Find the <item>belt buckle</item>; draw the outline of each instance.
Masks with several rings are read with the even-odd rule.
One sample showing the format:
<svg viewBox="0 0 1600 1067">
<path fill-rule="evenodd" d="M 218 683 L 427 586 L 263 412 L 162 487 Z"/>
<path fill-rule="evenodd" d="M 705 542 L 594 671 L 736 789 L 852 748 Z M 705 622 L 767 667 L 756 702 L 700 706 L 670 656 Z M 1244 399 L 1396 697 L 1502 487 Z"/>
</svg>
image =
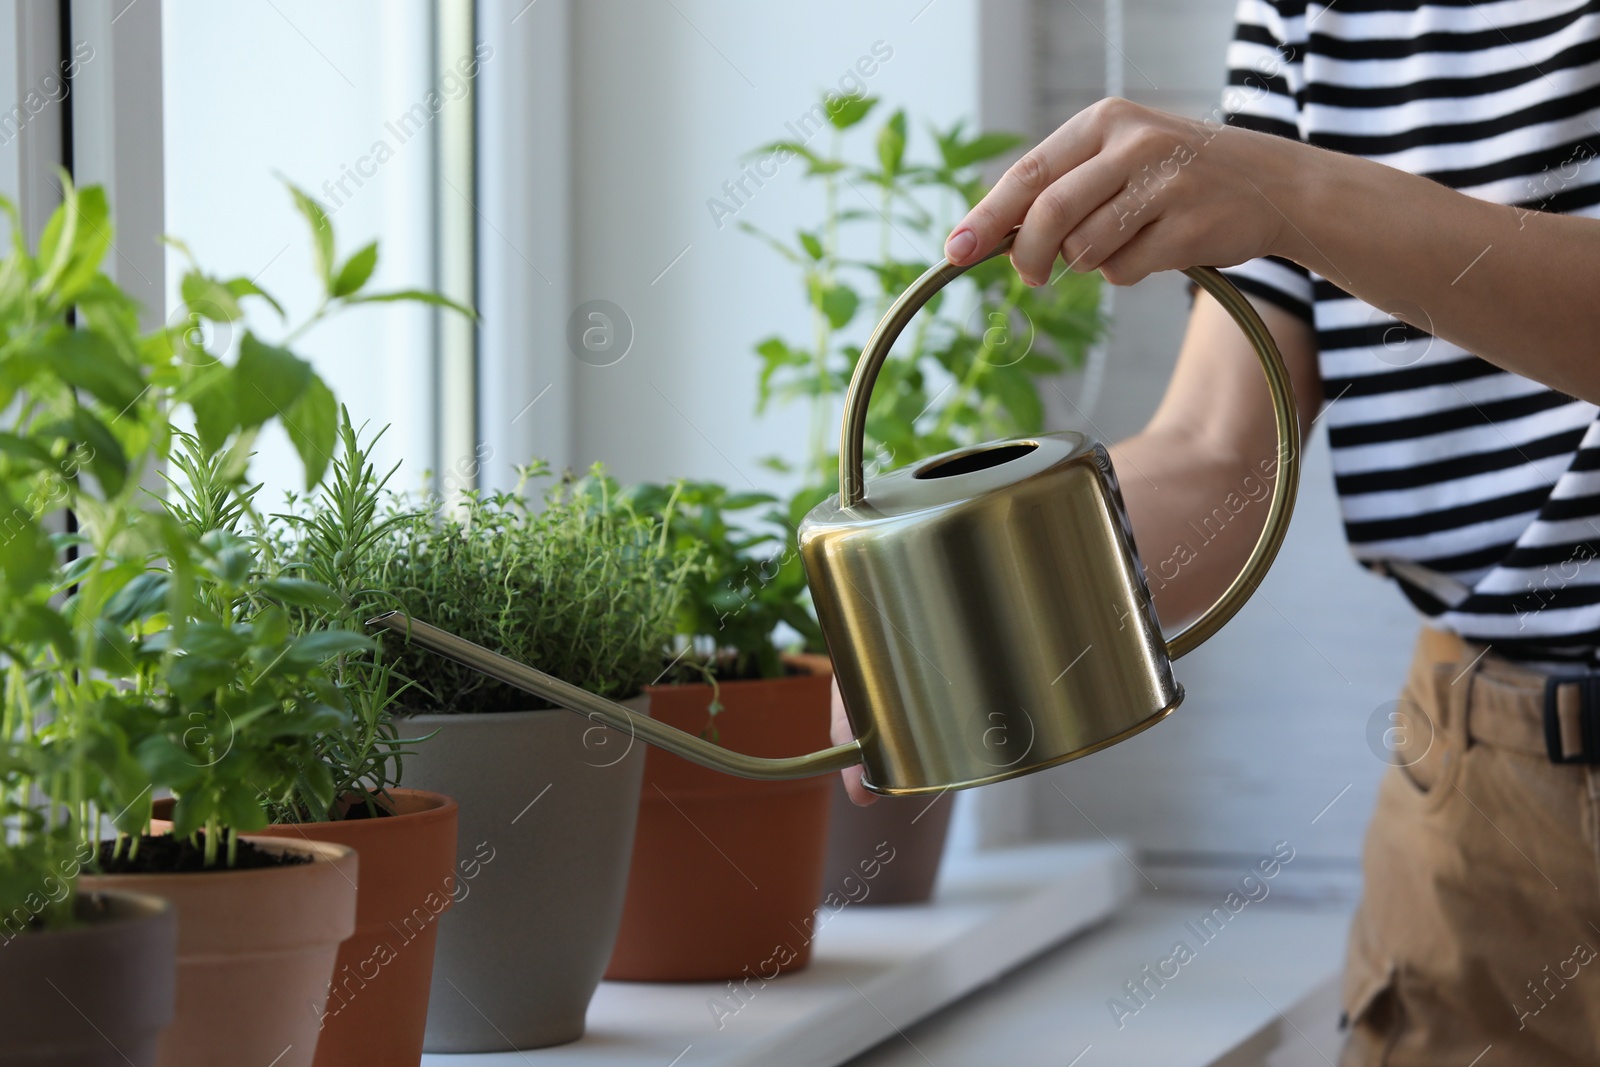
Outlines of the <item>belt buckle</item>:
<svg viewBox="0 0 1600 1067">
<path fill-rule="evenodd" d="M 1546 680 L 1543 722 L 1548 759 L 1555 764 L 1575 764 L 1600 766 L 1600 673 L 1574 677 L 1551 677 Z M 1561 710 L 1561 691 L 1563 687 L 1575 687 L 1578 704 L 1575 713 L 1568 716 L 1569 729 L 1564 731 Z M 1570 735 L 1575 726 L 1580 748 L 1570 753 L 1565 741 Z"/>
</svg>

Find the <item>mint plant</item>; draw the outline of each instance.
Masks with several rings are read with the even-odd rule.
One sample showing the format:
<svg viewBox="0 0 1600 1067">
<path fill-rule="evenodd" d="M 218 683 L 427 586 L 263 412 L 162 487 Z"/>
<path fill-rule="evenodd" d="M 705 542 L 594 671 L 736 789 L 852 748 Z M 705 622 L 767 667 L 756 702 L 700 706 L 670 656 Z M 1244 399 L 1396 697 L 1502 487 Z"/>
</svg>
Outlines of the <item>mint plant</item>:
<svg viewBox="0 0 1600 1067">
<path fill-rule="evenodd" d="M 776 456 L 763 461 L 774 471 L 798 475 L 799 487 L 786 499 L 763 493 L 733 493 L 712 483 L 638 487 L 634 497 L 642 509 L 659 512 L 669 498 L 677 505 L 672 537 L 682 550 L 703 550 L 706 561 L 679 613 L 679 634 L 695 652 L 701 670 L 723 678 L 778 677 L 785 671 L 775 634 L 786 625 L 809 651 L 825 651 L 794 542 L 799 525 L 811 508 L 836 491 L 838 410 L 861 353 L 861 338 L 899 295 L 933 264 L 916 251 L 937 257 L 946 229 L 987 192 L 979 167 L 1019 143 L 1020 137 L 1002 133 L 967 134 L 963 123 L 930 131 L 934 154 L 921 162 L 910 155 L 907 112 L 895 111 L 876 130 L 872 163 L 853 163 L 845 152 L 847 137 L 864 130 L 879 101 L 869 97 L 836 97 L 822 103 L 833 129 L 825 154 L 797 142 L 775 142 L 755 150 L 761 155 L 784 151 L 804 160 L 806 177 L 822 186 L 825 213 L 817 225 L 784 240 L 741 223 L 795 267 L 811 315 L 808 338 L 766 337 L 759 342 L 758 414 L 775 404 L 805 402 L 811 408 L 805 458 L 798 467 Z M 931 300 L 880 373 L 866 424 L 866 452 L 875 469 L 892 469 L 960 446 L 1042 431 L 1044 411 L 1035 378 L 1077 366 L 1102 331 L 1098 276 L 1064 273 L 1039 290 L 1028 289 L 1003 260 L 975 266 Z"/>
<path fill-rule="evenodd" d="M 181 282 L 182 307 L 166 327 L 142 333 L 135 303 L 101 270 L 113 230 L 104 190 L 63 182 L 63 202 L 30 250 L 13 206 L 0 202 L 11 224 L 12 248 L 0 263 L 0 432 L 0 665 L 5 677 L 0 717 L 0 926 L 8 934 L 70 920 L 72 878 L 94 855 L 104 823 L 118 835 L 102 859 L 111 863 L 137 850 L 157 789 L 175 793 L 175 834 L 203 832 L 207 864 L 229 862 L 241 833 L 264 826 L 274 805 L 327 806 L 339 787 L 321 739 L 344 734 L 352 719 L 350 693 L 337 673 L 337 659 L 370 651 L 370 639 L 336 622 L 344 600 L 324 583 L 283 572 L 252 508 L 256 487 L 245 477 L 252 444 L 263 425 L 281 422 L 302 459 L 308 487 L 320 482 L 336 443 L 339 410 L 330 390 L 291 346 L 309 325 L 358 304 L 407 299 L 458 307 L 430 293 L 368 291 L 378 253 L 371 244 L 340 262 L 325 212 L 297 189 L 291 194 L 311 229 L 323 298 L 304 324 L 273 341 L 245 326 L 236 351 L 221 349 L 200 325 L 241 323 L 250 300 L 284 318 L 282 306 L 248 278 L 209 275 L 192 261 Z M 147 491 L 158 474 L 170 478 L 174 493 L 162 500 Z M 78 523 L 69 533 L 58 519 L 68 508 Z"/>
<path fill-rule="evenodd" d="M 828 111 L 833 130 L 826 154 L 796 142 L 775 142 L 756 152 L 788 151 L 804 160 L 806 177 L 822 186 L 825 208 L 817 225 L 784 240 L 743 224 L 795 267 L 811 314 L 811 333 L 805 338 L 766 337 L 755 346 L 760 360 L 758 412 L 774 403 L 805 402 L 810 405 L 810 428 L 800 488 L 789 510 L 795 520 L 836 489 L 838 408 L 860 354 L 863 333 L 940 255 L 944 234 L 987 190 L 979 166 L 1021 143 L 1020 136 L 1004 133 L 967 134 L 964 123 L 929 131 L 933 150 L 929 159 L 913 158 L 907 113 L 898 109 L 876 128 L 872 163 L 851 162 L 844 144 L 878 107 L 876 97 L 847 97 Z M 1044 412 L 1036 380 L 1079 365 L 1102 331 L 1098 275 L 1061 271 L 1048 286 L 1030 290 L 1002 258 L 975 266 L 929 301 L 880 373 L 866 424 L 866 452 L 877 469 L 893 469 L 944 451 L 997 438 L 1042 432 Z M 767 465 L 787 473 L 791 465 L 774 457 Z M 862 259 L 861 248 L 874 248 L 875 254 Z"/>
</svg>

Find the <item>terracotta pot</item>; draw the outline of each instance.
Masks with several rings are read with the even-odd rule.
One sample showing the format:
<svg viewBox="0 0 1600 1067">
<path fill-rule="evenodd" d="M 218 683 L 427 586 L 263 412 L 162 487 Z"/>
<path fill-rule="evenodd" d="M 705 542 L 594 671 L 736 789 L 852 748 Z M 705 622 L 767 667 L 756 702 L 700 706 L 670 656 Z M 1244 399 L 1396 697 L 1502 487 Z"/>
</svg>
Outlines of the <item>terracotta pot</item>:
<svg viewBox="0 0 1600 1067">
<path fill-rule="evenodd" d="M 176 914 L 167 900 L 142 894 L 108 892 L 79 895 L 74 913 L 80 925 L 61 930 L 16 932 L 8 923 L 0 934 L 0 1005 L 4 1005 L 4 1024 L 0 1026 L 0 1063 L 12 1067 L 151 1067 L 157 1063 L 157 1038 L 174 1014 Z"/>
<path fill-rule="evenodd" d="M 810 960 L 812 923 L 820 900 L 832 777 L 763 783 L 723 775 L 654 748 L 648 754 L 622 927 L 606 978 L 653 981 L 717 981 L 755 973 L 767 977 L 804 967 Z M 830 678 L 809 673 L 780 679 L 723 683 L 719 689 L 724 710 L 715 718 L 719 744 L 755 757 L 797 755 L 828 746 Z M 658 686 L 649 689 L 651 716 L 695 734 L 705 729 L 713 691 L 707 685 Z"/>
<path fill-rule="evenodd" d="M 438 732 L 406 758 L 406 781 L 454 796 L 460 805 L 457 906 L 441 918 L 425 1042 L 427 1052 L 496 1052 L 563 1044 L 583 1036 L 586 1012 L 610 956 L 620 919 L 646 746 L 564 710 L 488 714 L 409 716 L 402 727 L 414 735 Z M 627 702 L 638 710 L 645 708 L 643 697 Z"/>
<path fill-rule="evenodd" d="M 455 893 L 457 803 L 448 796 L 411 789 L 390 789 L 391 817 L 273 826 L 256 835 L 344 844 L 359 853 L 362 875 L 358 890 L 355 934 L 340 946 L 313 1067 L 415 1067 L 420 1063 L 434 959 L 438 916 L 450 907 Z M 157 817 L 165 817 L 171 801 L 157 802 Z"/>
<path fill-rule="evenodd" d="M 271 868 L 167 874 L 84 875 L 79 884 L 84 891 L 129 890 L 167 898 L 177 911 L 177 990 L 175 1018 L 158 1043 L 157 1067 L 219 1067 L 243 1064 L 271 1064 L 275 1067 L 310 1067 L 339 944 L 355 930 L 358 860 L 353 848 L 325 843 L 246 837 L 260 849 L 309 855 L 314 862 Z"/>
</svg>

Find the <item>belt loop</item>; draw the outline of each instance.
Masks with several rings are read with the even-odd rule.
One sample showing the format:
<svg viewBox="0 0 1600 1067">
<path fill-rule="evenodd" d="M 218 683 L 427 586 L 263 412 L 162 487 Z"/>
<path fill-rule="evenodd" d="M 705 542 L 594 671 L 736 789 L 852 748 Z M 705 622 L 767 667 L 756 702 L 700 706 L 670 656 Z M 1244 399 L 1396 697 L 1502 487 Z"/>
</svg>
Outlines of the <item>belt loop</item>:
<svg viewBox="0 0 1600 1067">
<path fill-rule="evenodd" d="M 1544 707 L 1544 732 L 1547 754 L 1552 763 L 1570 763 L 1600 765 L 1600 675 L 1591 674 L 1577 677 L 1551 677 L 1546 681 Z"/>
<path fill-rule="evenodd" d="M 1470 720 L 1473 685 L 1489 650 L 1488 646 L 1481 646 L 1462 641 L 1463 654 L 1469 656 L 1464 665 L 1456 664 L 1449 667 L 1449 678 L 1445 680 L 1446 694 L 1440 705 L 1447 709 L 1448 720 L 1443 726 L 1458 751 L 1465 752 L 1471 744 Z"/>
</svg>

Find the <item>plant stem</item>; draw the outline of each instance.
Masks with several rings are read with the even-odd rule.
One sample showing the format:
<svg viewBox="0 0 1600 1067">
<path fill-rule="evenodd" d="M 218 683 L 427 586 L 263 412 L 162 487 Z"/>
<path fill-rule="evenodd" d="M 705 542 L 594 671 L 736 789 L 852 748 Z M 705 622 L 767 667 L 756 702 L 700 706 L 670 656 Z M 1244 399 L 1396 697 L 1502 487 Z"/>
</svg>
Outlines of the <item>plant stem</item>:
<svg viewBox="0 0 1600 1067">
<path fill-rule="evenodd" d="M 979 382 L 990 366 L 988 358 L 995 348 L 990 339 L 990 329 L 984 329 L 981 335 L 980 345 L 958 387 L 955 395 L 942 411 L 934 430 L 935 435 L 947 435 L 957 413 L 970 404 L 969 397 L 975 392 Z M 988 310 L 989 306 L 983 295 L 979 296 L 980 321 L 987 322 L 991 314 L 997 314 L 1006 320 L 1026 289 L 1018 276 L 1013 278 L 1008 284 L 1006 295 L 992 312 Z"/>
</svg>

